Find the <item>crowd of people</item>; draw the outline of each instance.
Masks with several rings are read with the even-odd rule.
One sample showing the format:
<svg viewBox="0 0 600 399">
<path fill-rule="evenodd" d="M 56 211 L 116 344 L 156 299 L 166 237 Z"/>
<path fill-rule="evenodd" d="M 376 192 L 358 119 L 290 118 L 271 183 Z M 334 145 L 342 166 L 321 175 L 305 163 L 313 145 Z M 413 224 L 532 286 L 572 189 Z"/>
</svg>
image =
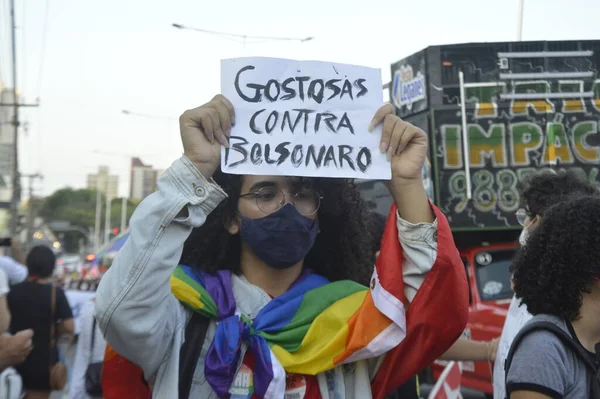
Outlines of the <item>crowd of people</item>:
<svg viewBox="0 0 600 399">
<path fill-rule="evenodd" d="M 522 208 L 516 214 L 523 227 L 518 253 L 511 267 L 514 295 L 501 336 L 485 343 L 460 338 L 468 319 L 468 293 L 464 268 L 445 217 L 428 199 L 420 176 L 428 149 L 426 133 L 397 117 L 389 104 L 377 110 L 370 126 L 382 125 L 381 150 L 389 155 L 393 179 L 387 185 L 395 202 L 387 219 L 367 211 L 355 185 L 346 179 L 224 174 L 220 170 L 220 153 L 235 122 L 235 108 L 220 94 L 206 104 L 186 112 L 179 118 L 184 153 L 160 178 L 157 191 L 139 205 L 130 223 L 130 237 L 101 281 L 94 299 L 84 305 L 75 358 L 70 374 L 58 353 L 59 340 L 74 341 L 73 315 L 63 290 L 53 283 L 54 253 L 46 247 L 33 247 L 24 258 L 16 246 L 11 257 L 0 257 L 0 388 L 14 397 L 49 398 L 51 391 L 64 389 L 68 378 L 70 399 L 123 398 L 420 398 L 417 374 L 436 359 L 492 363 L 495 399 L 598 398 L 600 384 L 596 346 L 600 343 L 600 191 L 574 171 L 542 171 L 527 177 L 521 189 Z"/>
</svg>

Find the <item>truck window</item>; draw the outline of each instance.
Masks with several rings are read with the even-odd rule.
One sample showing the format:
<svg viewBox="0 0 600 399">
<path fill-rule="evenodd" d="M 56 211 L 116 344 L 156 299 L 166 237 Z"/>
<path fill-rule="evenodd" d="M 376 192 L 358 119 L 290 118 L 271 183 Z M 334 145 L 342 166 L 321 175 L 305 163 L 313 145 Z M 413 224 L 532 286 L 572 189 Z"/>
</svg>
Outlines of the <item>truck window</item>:
<svg viewBox="0 0 600 399">
<path fill-rule="evenodd" d="M 475 254 L 475 272 L 479 294 L 482 301 L 489 301 L 507 299 L 513 296 L 511 288 L 509 267 L 515 254 L 515 249 L 505 249 L 499 250 L 482 251 Z"/>
</svg>

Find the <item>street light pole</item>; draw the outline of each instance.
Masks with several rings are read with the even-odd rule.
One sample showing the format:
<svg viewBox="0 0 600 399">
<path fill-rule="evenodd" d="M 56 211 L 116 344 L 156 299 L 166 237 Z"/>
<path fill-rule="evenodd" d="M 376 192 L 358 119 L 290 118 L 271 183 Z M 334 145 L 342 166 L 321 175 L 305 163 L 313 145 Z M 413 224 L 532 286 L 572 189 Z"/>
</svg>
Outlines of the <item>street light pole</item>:
<svg viewBox="0 0 600 399">
<path fill-rule="evenodd" d="M 99 183 L 99 179 L 97 176 L 96 193 L 96 206 L 95 217 L 94 240 L 94 253 L 99 249 L 100 245 L 101 236 L 100 235 L 101 211 L 102 207 L 102 197 Z"/>
<path fill-rule="evenodd" d="M 517 41 L 522 41 L 523 20 L 524 16 L 524 0 L 518 0 L 518 18 L 517 25 L 518 23 L 517 30 Z"/>
<path fill-rule="evenodd" d="M 122 197 L 121 216 L 121 222 L 120 231 L 121 233 L 125 231 L 126 227 L 126 222 L 127 210 L 128 202 L 126 197 Z"/>
<path fill-rule="evenodd" d="M 111 210 L 112 198 L 108 196 L 108 188 L 107 190 L 106 202 L 105 219 L 105 223 L 104 240 L 103 244 L 105 245 L 108 243 L 110 236 L 111 230 L 110 226 L 111 222 Z"/>
</svg>

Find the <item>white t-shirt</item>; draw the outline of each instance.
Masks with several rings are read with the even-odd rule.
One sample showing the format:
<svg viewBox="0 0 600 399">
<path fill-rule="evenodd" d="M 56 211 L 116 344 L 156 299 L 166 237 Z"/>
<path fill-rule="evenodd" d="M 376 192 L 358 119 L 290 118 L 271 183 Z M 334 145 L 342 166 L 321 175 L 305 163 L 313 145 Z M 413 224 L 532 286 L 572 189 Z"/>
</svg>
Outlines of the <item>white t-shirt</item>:
<svg viewBox="0 0 600 399">
<path fill-rule="evenodd" d="M 2 296 L 8 294 L 9 290 L 9 285 L 7 276 L 5 272 L 0 268 L 0 296 Z"/>
<path fill-rule="evenodd" d="M 521 302 L 516 296 L 513 296 L 504 325 L 497 351 L 496 360 L 494 366 L 493 380 L 494 390 L 494 399 L 505 399 L 506 394 L 505 389 L 505 375 L 504 364 L 510 348 L 514 339 L 523 326 L 533 317 L 527 310 L 526 304 L 521 304 Z"/>
<path fill-rule="evenodd" d="M 7 256 L 0 256 L 0 267 L 5 273 L 11 285 L 17 284 L 23 282 L 28 276 L 28 270 L 26 266 L 22 265 L 16 261 L 12 258 Z"/>
</svg>

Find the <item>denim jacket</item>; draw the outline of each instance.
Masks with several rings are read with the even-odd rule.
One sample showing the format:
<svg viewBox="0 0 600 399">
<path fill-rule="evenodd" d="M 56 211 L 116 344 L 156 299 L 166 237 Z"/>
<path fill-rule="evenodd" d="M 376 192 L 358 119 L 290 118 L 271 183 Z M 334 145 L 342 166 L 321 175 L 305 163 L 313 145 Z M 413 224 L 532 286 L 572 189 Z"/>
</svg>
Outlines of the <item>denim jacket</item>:
<svg viewBox="0 0 600 399">
<path fill-rule="evenodd" d="M 130 237 L 103 278 L 97 290 L 95 315 L 107 342 L 119 353 L 140 366 L 153 389 L 153 398 L 169 399 L 178 398 L 179 352 L 184 340 L 184 332 L 190 314 L 171 293 L 170 276 L 180 259 L 185 241 L 193 228 L 201 226 L 207 217 L 226 196 L 214 181 L 205 179 L 186 157 L 180 157 L 159 179 L 157 191 L 145 199 L 137 208 L 130 222 Z M 399 238 L 406 261 L 402 264 L 406 297 L 411 301 L 437 257 L 437 222 L 413 224 L 407 222 L 398 217 Z M 383 357 L 341 366 L 317 376 L 322 398 L 372 398 L 370 383 Z M 242 276 L 233 276 L 232 284 L 238 312 L 249 316 L 256 315 L 270 300 L 269 295 L 260 288 L 251 284 Z M 190 398 L 217 398 L 204 376 L 204 360 L 216 329 L 216 324 L 211 321 L 194 376 Z"/>
</svg>

